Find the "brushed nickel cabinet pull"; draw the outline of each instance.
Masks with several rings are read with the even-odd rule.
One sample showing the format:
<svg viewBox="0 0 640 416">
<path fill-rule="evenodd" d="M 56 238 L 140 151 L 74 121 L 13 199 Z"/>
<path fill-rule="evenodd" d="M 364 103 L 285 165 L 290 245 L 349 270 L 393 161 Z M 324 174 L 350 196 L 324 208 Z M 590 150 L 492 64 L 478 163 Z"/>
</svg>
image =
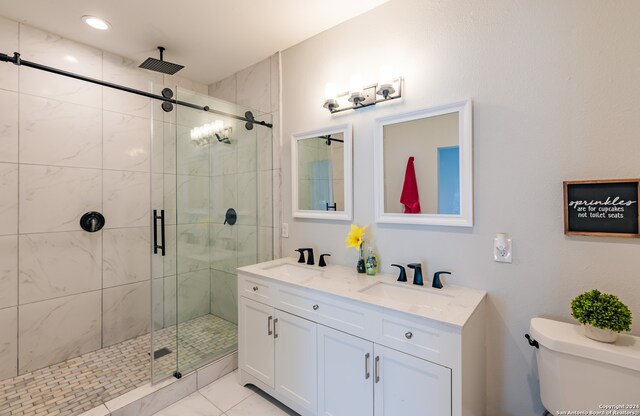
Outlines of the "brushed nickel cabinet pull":
<svg viewBox="0 0 640 416">
<path fill-rule="evenodd" d="M 271 328 L 271 323 L 273 318 L 274 317 L 270 316 L 268 318 L 268 335 L 272 335 L 273 333 L 272 329 Z"/>
<path fill-rule="evenodd" d="M 273 321 L 273 333 L 274 339 L 278 338 L 277 327 L 276 325 L 278 321 L 278 318 L 275 318 Z"/>
<path fill-rule="evenodd" d="M 378 383 L 380 380 L 380 358 L 381 357 L 377 356 L 375 358 L 375 383 Z"/>
<path fill-rule="evenodd" d="M 370 355 L 371 354 L 367 353 L 365 355 L 365 379 L 367 379 L 370 377 L 369 366 L 369 359 Z"/>
</svg>

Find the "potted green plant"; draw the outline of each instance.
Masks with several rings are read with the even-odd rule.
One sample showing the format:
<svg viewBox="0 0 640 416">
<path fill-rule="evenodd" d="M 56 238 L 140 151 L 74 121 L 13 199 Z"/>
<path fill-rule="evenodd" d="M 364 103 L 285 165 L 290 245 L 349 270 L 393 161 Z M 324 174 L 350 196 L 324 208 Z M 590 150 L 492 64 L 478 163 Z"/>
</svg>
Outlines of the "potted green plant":
<svg viewBox="0 0 640 416">
<path fill-rule="evenodd" d="M 603 342 L 614 342 L 621 331 L 629 331 L 632 323 L 631 313 L 628 307 L 619 300 L 617 296 L 600 292 L 595 289 L 579 295 L 571 301 L 572 316 L 584 325 L 586 336 L 595 340 Z"/>
</svg>

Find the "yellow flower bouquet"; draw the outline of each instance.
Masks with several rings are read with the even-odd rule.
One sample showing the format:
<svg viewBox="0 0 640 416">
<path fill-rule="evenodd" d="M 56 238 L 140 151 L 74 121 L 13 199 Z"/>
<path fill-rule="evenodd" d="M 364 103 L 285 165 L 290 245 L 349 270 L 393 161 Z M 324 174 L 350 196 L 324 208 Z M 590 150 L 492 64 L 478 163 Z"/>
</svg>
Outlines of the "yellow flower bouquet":
<svg viewBox="0 0 640 416">
<path fill-rule="evenodd" d="M 350 231 L 347 236 L 345 240 L 347 244 L 347 248 L 352 247 L 356 248 L 359 252 L 359 259 L 357 265 L 357 270 L 360 274 L 365 272 L 364 254 L 364 236 L 365 230 L 367 226 L 359 227 L 352 224 Z"/>
</svg>

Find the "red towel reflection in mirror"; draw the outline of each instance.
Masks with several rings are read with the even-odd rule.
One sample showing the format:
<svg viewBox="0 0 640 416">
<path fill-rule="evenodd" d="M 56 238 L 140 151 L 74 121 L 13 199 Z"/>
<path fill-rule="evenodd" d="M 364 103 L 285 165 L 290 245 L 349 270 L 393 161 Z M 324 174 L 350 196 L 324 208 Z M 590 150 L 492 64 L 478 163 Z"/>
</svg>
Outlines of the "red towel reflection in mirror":
<svg viewBox="0 0 640 416">
<path fill-rule="evenodd" d="M 400 201 L 404 206 L 404 213 L 419 214 L 421 209 L 420 208 L 418 189 L 415 172 L 414 161 L 414 157 L 412 156 L 408 158 L 403 187 L 400 199 Z"/>
</svg>

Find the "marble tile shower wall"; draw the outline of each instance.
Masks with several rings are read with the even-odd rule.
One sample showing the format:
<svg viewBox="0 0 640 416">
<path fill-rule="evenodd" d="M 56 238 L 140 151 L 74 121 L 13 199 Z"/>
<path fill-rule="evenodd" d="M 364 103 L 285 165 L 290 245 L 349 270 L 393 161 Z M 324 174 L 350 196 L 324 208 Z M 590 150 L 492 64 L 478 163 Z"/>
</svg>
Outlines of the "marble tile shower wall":
<svg viewBox="0 0 640 416">
<path fill-rule="evenodd" d="M 150 305 L 150 180 L 154 185 L 154 207 L 175 198 L 176 172 L 163 167 L 175 165 L 175 127 L 155 102 L 145 98 L 23 67 L 2 63 L 0 71 L 0 379 L 11 377 L 135 337 L 148 332 Z M 23 58 L 87 76 L 146 90 L 151 83 L 179 86 L 206 94 L 207 87 L 176 76 L 170 77 L 137 69 L 135 62 L 0 17 L 0 52 L 21 51 Z M 163 297 L 169 306 L 175 293 L 176 258 L 155 258 L 154 274 L 154 323 L 158 326 L 167 325 L 174 311 L 164 307 Z M 107 221 L 104 230 L 89 234 L 79 229 L 79 216 L 90 210 L 103 212 Z M 173 225 L 168 244 L 175 248 L 176 237 L 187 232 Z M 198 301 L 209 314 L 209 296 Z M 187 173 L 179 178 L 178 183 L 191 180 Z"/>
<path fill-rule="evenodd" d="M 212 251 L 211 288 L 211 311 L 216 315 L 235 321 L 237 317 L 237 289 L 235 267 L 273 259 L 279 256 L 279 203 L 280 199 L 279 138 L 280 134 L 279 111 L 279 55 L 277 54 L 209 86 L 209 95 L 233 103 L 257 110 L 256 117 L 273 122 L 273 129 L 257 127 L 257 139 L 240 143 L 238 150 L 239 160 L 243 157 L 246 163 L 238 163 L 237 168 L 226 166 L 221 170 L 213 171 L 212 186 L 222 187 L 223 207 L 235 203 L 250 207 L 250 194 L 257 187 L 257 203 L 251 209 L 257 209 L 257 258 L 252 252 L 251 244 L 255 243 L 255 229 L 250 217 L 248 223 L 249 227 L 240 225 L 235 229 L 221 226 L 225 217 L 218 215 L 212 215 L 212 236 L 217 236 L 217 242 L 212 242 L 212 246 L 220 251 L 220 245 L 228 241 L 237 241 L 238 256 L 237 262 L 226 259 L 217 261 Z M 220 157 L 224 158 L 224 154 L 214 153 L 217 149 L 212 149 L 212 157 Z M 237 236 L 228 234 L 237 232 Z M 251 160 L 253 154 L 257 159 Z"/>
</svg>

